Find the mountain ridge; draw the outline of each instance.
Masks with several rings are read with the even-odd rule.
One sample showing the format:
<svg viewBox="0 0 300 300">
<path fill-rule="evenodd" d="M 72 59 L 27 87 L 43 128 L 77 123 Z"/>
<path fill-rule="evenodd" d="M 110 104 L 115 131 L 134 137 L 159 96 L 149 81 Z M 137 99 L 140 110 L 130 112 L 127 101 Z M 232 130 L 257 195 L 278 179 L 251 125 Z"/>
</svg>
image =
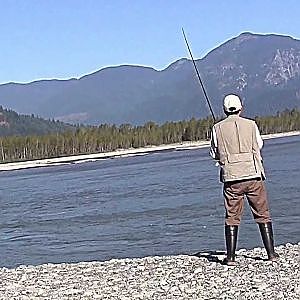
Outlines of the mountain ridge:
<svg viewBox="0 0 300 300">
<path fill-rule="evenodd" d="M 106 67 L 85 75 L 79 78 L 38 80 L 26 84 L 10 83 L 0 85 L 0 104 L 23 114 L 33 114 L 46 118 L 52 118 L 73 123 L 80 123 L 96 125 L 103 123 L 118 124 L 126 123 L 141 124 L 150 121 L 161 123 L 168 121 L 176 121 L 184 119 L 204 117 L 209 114 L 204 97 L 200 89 L 191 60 L 186 58 L 181 58 L 168 65 L 165 69 L 160 70 L 150 67 L 124 64 L 119 66 Z M 225 94 L 232 92 L 240 94 L 245 106 L 246 113 L 251 116 L 258 115 L 275 114 L 278 110 L 289 109 L 300 106 L 300 41 L 290 36 L 271 34 L 257 34 L 249 32 L 244 32 L 239 35 L 228 40 L 212 50 L 196 62 L 213 107 L 217 115 L 222 115 L 222 99 Z"/>
</svg>

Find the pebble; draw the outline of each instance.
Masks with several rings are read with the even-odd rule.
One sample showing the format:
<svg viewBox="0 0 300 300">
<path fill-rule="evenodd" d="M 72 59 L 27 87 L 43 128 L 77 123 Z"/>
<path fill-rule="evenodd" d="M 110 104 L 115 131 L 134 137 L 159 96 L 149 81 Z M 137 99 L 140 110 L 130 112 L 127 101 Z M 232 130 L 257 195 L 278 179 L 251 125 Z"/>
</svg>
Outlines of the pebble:
<svg viewBox="0 0 300 300">
<path fill-rule="evenodd" d="M 14 269 L 0 268 L 0 299 L 57 299 L 61 300 L 68 299 L 132 300 L 137 299 L 161 300 L 230 299 L 300 299 L 300 243 L 292 245 L 291 243 L 275 247 L 280 256 L 278 261 L 273 263 L 263 260 L 258 260 L 257 257 L 266 258 L 265 249 L 257 248 L 250 250 L 242 249 L 237 252 L 237 267 L 229 267 L 219 263 L 211 262 L 206 258 L 190 255 L 162 256 L 128 259 L 115 259 L 103 262 L 84 262 L 69 264 L 45 264 L 37 266 L 20 266 Z"/>
</svg>

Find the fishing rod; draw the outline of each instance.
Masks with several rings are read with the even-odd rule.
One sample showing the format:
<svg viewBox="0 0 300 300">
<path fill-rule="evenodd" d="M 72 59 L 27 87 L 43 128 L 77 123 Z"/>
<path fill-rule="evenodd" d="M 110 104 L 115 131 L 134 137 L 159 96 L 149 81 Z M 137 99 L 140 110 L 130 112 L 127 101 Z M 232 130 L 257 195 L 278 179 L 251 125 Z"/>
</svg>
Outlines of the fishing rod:
<svg viewBox="0 0 300 300">
<path fill-rule="evenodd" d="M 207 103 L 210 110 L 210 112 L 213 118 L 214 122 L 216 122 L 216 119 L 211 105 L 206 91 L 203 83 L 200 76 L 199 72 L 192 54 L 192 52 L 187 39 L 183 28 L 182 27 L 182 31 L 186 45 L 188 49 L 189 53 L 193 63 L 197 76 L 203 92 Z"/>
</svg>

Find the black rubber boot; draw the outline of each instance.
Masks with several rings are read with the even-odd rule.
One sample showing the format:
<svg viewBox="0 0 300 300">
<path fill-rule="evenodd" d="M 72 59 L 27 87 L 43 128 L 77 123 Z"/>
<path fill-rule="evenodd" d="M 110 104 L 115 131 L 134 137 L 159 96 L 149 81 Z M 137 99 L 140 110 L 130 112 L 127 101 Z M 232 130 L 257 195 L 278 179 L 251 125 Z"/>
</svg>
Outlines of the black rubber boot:
<svg viewBox="0 0 300 300">
<path fill-rule="evenodd" d="M 227 254 L 226 258 L 223 260 L 223 264 L 225 264 L 229 266 L 233 266 L 236 265 L 235 258 L 235 252 L 237 243 L 238 227 L 237 225 L 225 225 L 225 237 Z"/>
<path fill-rule="evenodd" d="M 275 261 L 276 261 L 279 256 L 275 251 L 274 248 L 273 231 L 271 222 L 267 222 L 269 223 L 258 223 L 263 243 L 268 255 L 268 260 Z"/>
</svg>

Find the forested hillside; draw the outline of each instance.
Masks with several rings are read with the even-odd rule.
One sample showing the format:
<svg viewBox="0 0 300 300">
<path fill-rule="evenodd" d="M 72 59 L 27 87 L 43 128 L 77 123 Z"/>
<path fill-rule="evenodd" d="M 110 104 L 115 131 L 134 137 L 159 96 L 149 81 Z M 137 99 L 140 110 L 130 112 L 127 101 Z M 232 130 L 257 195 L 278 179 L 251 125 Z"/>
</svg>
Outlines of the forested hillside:
<svg viewBox="0 0 300 300">
<path fill-rule="evenodd" d="M 119 149 L 137 148 L 152 145 L 157 145 L 174 143 L 178 143 L 186 141 L 207 140 L 210 138 L 210 133 L 213 123 L 212 119 L 208 118 L 197 120 L 193 118 L 188 121 L 172 122 L 168 122 L 162 125 L 158 125 L 153 122 L 149 122 L 142 126 L 133 126 L 129 124 L 125 124 L 118 127 L 116 126 L 102 125 L 98 127 L 79 127 L 75 130 L 61 133 L 51 134 L 41 136 L 35 135 L 25 137 L 19 136 L 0 138 L 0 161 L 5 162 L 46 158 L 93 153 L 113 151 Z M 295 109 L 290 111 L 289 110 L 279 113 L 275 116 L 257 117 L 256 120 L 260 129 L 262 134 L 300 130 L 300 110 Z"/>
<path fill-rule="evenodd" d="M 5 109 L 0 105 L 0 136 L 10 136 L 14 135 L 19 136 L 26 136 L 35 134 L 37 135 L 41 135 L 65 131 L 75 129 L 75 127 L 59 121 L 51 120 L 47 120 L 37 117 L 33 115 L 20 115 L 14 111 Z"/>
</svg>

